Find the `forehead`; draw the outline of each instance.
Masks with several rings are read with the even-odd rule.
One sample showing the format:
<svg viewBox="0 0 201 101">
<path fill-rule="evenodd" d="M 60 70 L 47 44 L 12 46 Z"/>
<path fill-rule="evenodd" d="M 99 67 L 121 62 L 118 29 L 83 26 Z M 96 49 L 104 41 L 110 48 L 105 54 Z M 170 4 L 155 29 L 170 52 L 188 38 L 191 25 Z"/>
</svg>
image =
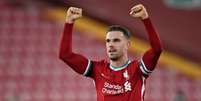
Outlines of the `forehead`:
<svg viewBox="0 0 201 101">
<path fill-rule="evenodd" d="M 121 39 L 125 39 L 125 37 L 123 33 L 124 32 L 118 31 L 109 31 L 111 32 L 107 32 L 106 37 L 106 39 L 113 39 L 117 38 Z"/>
</svg>

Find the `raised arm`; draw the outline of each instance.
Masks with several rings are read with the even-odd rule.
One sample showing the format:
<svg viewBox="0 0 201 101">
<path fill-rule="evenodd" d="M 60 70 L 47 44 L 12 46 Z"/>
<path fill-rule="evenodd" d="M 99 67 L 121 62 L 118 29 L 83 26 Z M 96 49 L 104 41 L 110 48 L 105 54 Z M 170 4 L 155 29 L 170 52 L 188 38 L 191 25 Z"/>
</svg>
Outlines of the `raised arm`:
<svg viewBox="0 0 201 101">
<path fill-rule="evenodd" d="M 145 27 L 148 34 L 149 39 L 151 46 L 151 48 L 145 52 L 141 60 L 141 69 L 144 74 L 150 74 L 154 69 L 156 65 L 160 55 L 162 51 L 162 47 L 161 42 L 158 35 L 155 30 L 152 24 L 150 19 L 149 18 L 148 14 L 144 6 L 140 4 L 136 6 L 135 6 L 132 8 L 130 13 L 133 17 L 137 17 L 141 19 L 143 22 Z"/>
<path fill-rule="evenodd" d="M 62 37 L 60 47 L 59 54 L 59 58 L 65 62 L 67 64 L 74 70 L 79 73 L 85 75 L 87 75 L 88 68 L 90 67 L 91 63 L 92 62 L 81 55 L 77 54 L 73 52 L 72 51 L 72 33 L 74 21 L 82 16 L 82 9 L 73 7 L 70 7 L 67 12 L 66 22 L 64 28 L 64 32 L 63 30 Z"/>
</svg>

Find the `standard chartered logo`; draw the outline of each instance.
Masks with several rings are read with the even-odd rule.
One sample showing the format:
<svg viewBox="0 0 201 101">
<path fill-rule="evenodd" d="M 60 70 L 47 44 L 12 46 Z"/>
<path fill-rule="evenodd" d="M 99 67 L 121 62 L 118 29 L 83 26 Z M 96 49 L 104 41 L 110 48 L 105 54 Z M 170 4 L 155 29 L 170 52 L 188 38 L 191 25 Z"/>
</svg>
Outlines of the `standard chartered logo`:
<svg viewBox="0 0 201 101">
<path fill-rule="evenodd" d="M 124 86 L 125 92 L 133 90 L 131 88 L 131 83 L 128 81 L 127 80 L 124 84 Z"/>
<path fill-rule="evenodd" d="M 111 84 L 107 82 L 106 83 L 105 81 L 104 86 L 102 89 L 102 93 L 107 94 L 113 95 L 117 94 L 124 93 L 124 91 L 122 86 L 117 84 L 118 85 Z"/>
<path fill-rule="evenodd" d="M 103 88 L 102 89 L 102 93 L 112 95 L 124 93 L 132 90 L 131 87 L 131 83 L 128 81 L 127 80 L 124 84 L 124 85 L 115 84 L 111 84 L 107 82 L 105 82 Z"/>
</svg>

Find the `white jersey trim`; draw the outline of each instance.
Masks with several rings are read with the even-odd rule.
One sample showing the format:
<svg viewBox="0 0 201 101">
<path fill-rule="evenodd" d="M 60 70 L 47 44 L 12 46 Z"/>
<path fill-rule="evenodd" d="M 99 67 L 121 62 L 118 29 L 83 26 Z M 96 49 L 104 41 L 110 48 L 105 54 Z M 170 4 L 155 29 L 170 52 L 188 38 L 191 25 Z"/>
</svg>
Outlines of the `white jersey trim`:
<svg viewBox="0 0 201 101">
<path fill-rule="evenodd" d="M 141 57 L 140 64 L 140 68 L 142 72 L 146 75 L 148 75 L 152 73 L 152 71 L 148 70 L 144 63 L 142 58 Z"/>
<path fill-rule="evenodd" d="M 110 69 L 111 69 L 115 71 L 118 71 L 123 69 L 127 67 L 131 62 L 130 60 L 123 66 L 118 68 L 114 68 L 110 63 L 110 67 L 109 65 Z"/>
<path fill-rule="evenodd" d="M 88 64 L 86 68 L 84 73 L 83 74 L 85 77 L 87 75 L 91 67 L 91 60 L 88 60 Z"/>
<path fill-rule="evenodd" d="M 142 82 L 141 95 L 141 101 L 144 101 L 144 97 L 145 89 L 145 77 L 142 76 Z"/>
</svg>

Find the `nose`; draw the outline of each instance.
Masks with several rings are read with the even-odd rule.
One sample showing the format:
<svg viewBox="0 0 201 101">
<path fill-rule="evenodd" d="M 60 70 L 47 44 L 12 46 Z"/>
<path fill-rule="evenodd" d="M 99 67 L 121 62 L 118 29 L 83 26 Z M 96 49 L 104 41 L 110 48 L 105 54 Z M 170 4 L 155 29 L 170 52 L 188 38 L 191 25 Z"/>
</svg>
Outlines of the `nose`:
<svg viewBox="0 0 201 101">
<path fill-rule="evenodd" d="M 112 42 L 109 42 L 108 44 L 109 48 L 113 48 L 114 46 Z"/>
</svg>

